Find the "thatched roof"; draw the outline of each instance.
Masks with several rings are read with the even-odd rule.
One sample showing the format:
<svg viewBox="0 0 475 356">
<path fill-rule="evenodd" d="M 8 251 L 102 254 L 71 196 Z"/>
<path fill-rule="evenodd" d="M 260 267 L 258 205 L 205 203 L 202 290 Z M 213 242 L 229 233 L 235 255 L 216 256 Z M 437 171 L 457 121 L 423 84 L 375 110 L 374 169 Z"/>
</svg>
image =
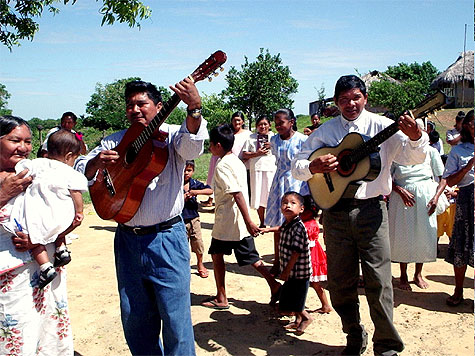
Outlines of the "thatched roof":
<svg viewBox="0 0 475 356">
<path fill-rule="evenodd" d="M 464 63 L 464 58 L 463 53 L 459 56 L 455 63 L 451 65 L 443 72 L 437 76 L 431 84 L 431 88 L 437 88 L 446 83 L 453 84 L 457 82 L 462 81 L 463 73 L 465 80 L 474 81 L 474 51 L 465 51 L 465 66 Z"/>
<path fill-rule="evenodd" d="M 387 80 L 393 83 L 400 83 L 397 80 L 384 73 L 375 70 L 372 71 L 362 76 L 361 78 L 365 84 L 367 88 L 369 88 L 373 82 L 378 82 L 382 80 Z"/>
</svg>

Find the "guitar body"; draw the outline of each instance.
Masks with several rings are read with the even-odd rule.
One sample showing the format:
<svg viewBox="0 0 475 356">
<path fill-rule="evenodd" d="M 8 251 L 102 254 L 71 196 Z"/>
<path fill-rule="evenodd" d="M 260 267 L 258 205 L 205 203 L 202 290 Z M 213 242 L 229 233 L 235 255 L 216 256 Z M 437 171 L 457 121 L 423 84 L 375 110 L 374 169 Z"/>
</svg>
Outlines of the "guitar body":
<svg viewBox="0 0 475 356">
<path fill-rule="evenodd" d="M 329 153 L 337 157 L 340 164 L 337 170 L 329 173 L 316 173 L 311 179 L 307 181 L 313 198 L 320 208 L 324 209 L 328 209 L 335 205 L 341 198 L 345 192 L 349 184 L 362 180 L 368 181 L 373 180 L 377 177 L 380 171 L 380 165 L 379 154 L 373 154 L 364 158 L 356 164 L 345 164 L 345 156 L 349 155 L 358 147 L 365 142 L 363 136 L 355 132 L 347 135 L 337 147 L 325 147 L 318 149 L 311 154 L 309 158 L 310 161 Z"/>
<path fill-rule="evenodd" d="M 147 141 L 138 153 L 131 160 L 129 151 L 133 151 L 132 145 L 134 141 L 141 133 L 144 129 L 144 125 L 140 123 L 134 123 L 129 128 L 120 143 L 114 150 L 118 152 L 120 159 L 114 164 L 108 165 L 106 169 L 99 170 L 94 184 L 89 187 L 92 202 L 98 215 L 103 219 L 107 220 L 112 219 L 120 223 L 124 223 L 130 220 L 138 209 L 146 189 L 151 180 L 161 173 L 165 167 L 168 159 L 168 150 L 166 146 L 162 148 L 153 146 L 152 140 Z"/>
</svg>

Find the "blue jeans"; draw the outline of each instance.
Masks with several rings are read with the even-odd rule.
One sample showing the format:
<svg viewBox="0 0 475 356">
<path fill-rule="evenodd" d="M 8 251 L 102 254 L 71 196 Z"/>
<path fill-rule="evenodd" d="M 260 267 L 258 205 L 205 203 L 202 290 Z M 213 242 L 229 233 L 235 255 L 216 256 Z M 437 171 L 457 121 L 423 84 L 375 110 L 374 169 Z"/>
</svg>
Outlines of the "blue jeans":
<svg viewBox="0 0 475 356">
<path fill-rule="evenodd" d="M 118 226 L 115 237 L 115 257 L 122 321 L 125 337 L 133 355 L 195 355 L 194 333 L 191 319 L 190 280 L 190 256 L 186 232 L 184 224 L 180 221 L 169 228 L 159 232 L 145 235 L 136 235 L 131 232 L 126 232 Z M 163 347 L 159 337 L 162 330 Z"/>
</svg>

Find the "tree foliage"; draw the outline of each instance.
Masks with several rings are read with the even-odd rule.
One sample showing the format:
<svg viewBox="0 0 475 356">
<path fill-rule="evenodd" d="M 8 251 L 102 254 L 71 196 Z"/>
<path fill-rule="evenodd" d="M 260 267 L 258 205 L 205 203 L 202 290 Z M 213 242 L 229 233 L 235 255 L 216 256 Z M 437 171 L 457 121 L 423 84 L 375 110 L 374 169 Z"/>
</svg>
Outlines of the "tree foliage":
<svg viewBox="0 0 475 356">
<path fill-rule="evenodd" d="M 225 102 L 222 94 L 214 94 L 208 95 L 205 94 L 201 95 L 202 107 L 202 113 L 203 117 L 207 120 L 208 124 L 208 131 L 222 124 L 226 123 L 230 123 L 230 119 L 233 111 Z"/>
<path fill-rule="evenodd" d="M 8 100 L 11 96 L 11 94 L 7 91 L 6 86 L 0 83 L 0 116 L 5 115 L 9 115 L 13 112 L 11 110 L 7 109 Z"/>
<path fill-rule="evenodd" d="M 401 114 L 404 110 L 412 109 L 428 95 L 431 94 L 430 84 L 440 72 L 429 62 L 424 62 L 421 64 L 415 63 L 410 64 L 400 63 L 397 66 L 389 66 L 385 74 L 399 81 L 399 83 L 390 82 L 389 80 L 384 80 L 372 83 L 368 91 L 368 100 L 370 105 L 375 106 L 382 106 L 397 115 Z"/>
<path fill-rule="evenodd" d="M 297 92 L 298 82 L 291 76 L 291 72 L 288 66 L 283 65 L 279 54 L 275 55 L 271 55 L 268 50 L 261 48 L 259 54 L 254 62 L 250 62 L 245 55 L 245 63 L 241 66 L 241 70 L 231 67 L 226 77 L 228 86 L 222 93 L 230 108 L 242 111 L 247 115 L 250 121 L 262 114 L 270 115 L 275 111 L 281 108 L 291 108 L 293 105 L 292 95 Z"/>
<path fill-rule="evenodd" d="M 21 40 L 26 39 L 32 40 L 39 29 L 39 26 L 36 19 L 40 17 L 45 10 L 56 15 L 60 11 L 57 5 L 62 3 L 74 5 L 77 0 L 0 0 L 0 41 L 11 50 L 13 46 L 19 45 Z M 140 27 L 138 20 L 142 20 L 151 17 L 151 9 L 138 0 L 101 0 L 102 4 L 99 11 L 103 16 L 101 25 L 107 24 L 111 25 L 116 21 L 127 24 L 131 27 L 135 26 Z"/>
</svg>

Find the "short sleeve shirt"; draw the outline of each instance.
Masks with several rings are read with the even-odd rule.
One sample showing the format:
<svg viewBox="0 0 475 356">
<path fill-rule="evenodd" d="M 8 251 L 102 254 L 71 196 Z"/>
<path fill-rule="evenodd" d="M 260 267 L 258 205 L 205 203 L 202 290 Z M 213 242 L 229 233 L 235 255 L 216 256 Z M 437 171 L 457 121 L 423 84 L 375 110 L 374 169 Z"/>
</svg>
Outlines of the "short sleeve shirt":
<svg viewBox="0 0 475 356">
<path fill-rule="evenodd" d="M 298 279 L 309 279 L 311 275 L 312 271 L 307 233 L 305 226 L 299 217 L 297 217 L 289 223 L 284 223 L 280 228 L 279 251 L 279 257 L 281 272 L 289 262 L 293 252 L 297 252 L 300 253 L 299 257 L 294 266 L 290 274 L 289 278 Z"/>
<path fill-rule="evenodd" d="M 227 154 L 217 162 L 213 180 L 213 186 L 215 201 L 215 222 L 212 232 L 212 237 L 219 240 L 230 241 L 239 241 L 245 237 L 249 236 L 243 217 L 234 199 L 232 193 L 242 192 L 246 203 L 247 209 L 249 209 L 246 168 L 240 159 L 235 154 Z"/>
</svg>

